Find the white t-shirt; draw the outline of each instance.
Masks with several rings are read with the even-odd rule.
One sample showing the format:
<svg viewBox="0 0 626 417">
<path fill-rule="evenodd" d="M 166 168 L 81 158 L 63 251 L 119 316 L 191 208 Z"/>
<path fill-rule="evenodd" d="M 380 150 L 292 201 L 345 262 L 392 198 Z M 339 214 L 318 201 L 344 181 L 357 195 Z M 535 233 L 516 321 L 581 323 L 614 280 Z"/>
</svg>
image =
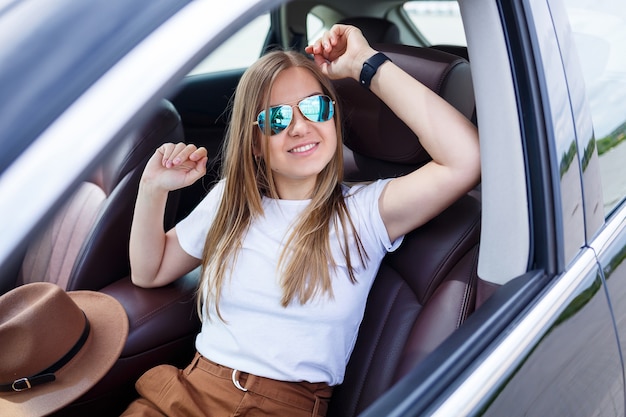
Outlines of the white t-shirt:
<svg viewBox="0 0 626 417">
<path fill-rule="evenodd" d="M 228 367 L 260 376 L 286 381 L 326 382 L 330 385 L 340 384 L 343 380 L 346 365 L 354 346 L 363 315 L 368 294 L 381 261 L 386 253 L 398 247 L 402 239 L 390 242 L 378 208 L 378 199 L 388 180 L 381 180 L 365 186 L 344 187 L 346 205 L 369 260 L 365 269 L 360 263 L 355 240 L 351 238 L 351 258 L 357 281 L 354 285 L 350 280 L 334 227 L 331 226 L 331 247 L 337 269 L 331 272 L 333 295 L 332 300 L 327 294 L 319 295 L 305 304 L 295 300 L 286 307 L 281 306 L 282 291 L 277 267 L 278 259 L 295 223 L 310 200 L 278 200 L 263 198 L 264 216 L 254 221 L 245 237 L 230 277 L 225 277 L 220 303 L 220 311 L 225 321 L 220 320 L 211 302 L 212 313 L 209 320 L 204 312 L 201 331 L 196 340 L 196 348 L 204 357 Z M 201 258 L 207 233 L 216 212 L 224 187 L 222 179 L 189 216 L 175 227 L 181 247 L 192 256 Z"/>
</svg>

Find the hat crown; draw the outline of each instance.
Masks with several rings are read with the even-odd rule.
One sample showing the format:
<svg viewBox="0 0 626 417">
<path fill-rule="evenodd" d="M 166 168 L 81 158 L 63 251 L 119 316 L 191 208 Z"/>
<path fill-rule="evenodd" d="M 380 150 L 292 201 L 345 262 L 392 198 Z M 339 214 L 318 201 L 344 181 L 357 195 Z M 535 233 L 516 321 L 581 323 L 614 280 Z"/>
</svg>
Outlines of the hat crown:
<svg viewBox="0 0 626 417">
<path fill-rule="evenodd" d="M 86 318 L 83 312 L 66 292 L 56 285 L 49 283 L 33 283 L 19 287 L 0 298 L 0 339 L 3 345 L 0 351 L 0 384 L 6 384 L 20 378 L 30 377 L 52 366 L 71 350 L 83 333 L 86 323 Z"/>
</svg>

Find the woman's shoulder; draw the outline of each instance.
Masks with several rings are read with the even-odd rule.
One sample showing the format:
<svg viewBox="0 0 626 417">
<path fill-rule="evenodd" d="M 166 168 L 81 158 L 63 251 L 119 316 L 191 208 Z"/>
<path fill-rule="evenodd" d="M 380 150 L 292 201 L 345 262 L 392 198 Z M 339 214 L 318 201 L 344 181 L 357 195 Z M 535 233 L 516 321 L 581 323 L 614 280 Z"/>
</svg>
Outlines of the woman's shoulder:
<svg viewBox="0 0 626 417">
<path fill-rule="evenodd" d="M 205 199 L 208 198 L 221 198 L 224 192 L 226 185 L 226 180 L 225 178 L 221 178 L 208 185 L 207 189 L 208 189 Z"/>
<path fill-rule="evenodd" d="M 211 212 L 216 211 L 220 201 L 221 201 L 224 192 L 225 186 L 225 179 L 220 179 L 207 187 L 208 191 L 202 198 L 196 206 L 192 212 L 202 213 L 206 214 L 206 212 Z"/>
<path fill-rule="evenodd" d="M 378 180 L 359 182 L 346 182 L 342 184 L 342 191 L 345 198 L 359 198 L 359 195 L 364 194 L 373 194 L 378 196 L 382 191 L 386 185 L 392 179 L 378 179 Z"/>
</svg>

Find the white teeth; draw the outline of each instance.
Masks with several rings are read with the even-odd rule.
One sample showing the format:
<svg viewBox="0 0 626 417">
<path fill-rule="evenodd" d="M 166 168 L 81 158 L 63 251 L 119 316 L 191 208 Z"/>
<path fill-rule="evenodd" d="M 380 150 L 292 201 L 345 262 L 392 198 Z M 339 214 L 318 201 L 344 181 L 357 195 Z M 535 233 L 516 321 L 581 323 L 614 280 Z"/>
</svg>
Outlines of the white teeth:
<svg viewBox="0 0 626 417">
<path fill-rule="evenodd" d="M 288 152 L 295 153 L 305 152 L 315 147 L 315 144 L 309 144 L 307 145 L 306 145 L 292 149 Z"/>
</svg>

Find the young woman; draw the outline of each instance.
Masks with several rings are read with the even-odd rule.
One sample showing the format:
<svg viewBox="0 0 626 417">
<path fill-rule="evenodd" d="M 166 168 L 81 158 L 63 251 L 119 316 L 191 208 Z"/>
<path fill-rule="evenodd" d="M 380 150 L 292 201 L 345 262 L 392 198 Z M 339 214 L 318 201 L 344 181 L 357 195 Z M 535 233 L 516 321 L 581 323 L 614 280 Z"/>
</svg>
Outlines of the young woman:
<svg viewBox="0 0 626 417">
<path fill-rule="evenodd" d="M 369 290 L 383 255 L 400 245 L 403 235 L 431 219 L 476 184 L 480 175 L 477 133 L 473 125 L 446 102 L 371 48 L 357 28 L 337 24 L 306 50 L 315 60 L 293 52 L 273 52 L 263 57 L 244 73 L 235 95 L 225 150 L 222 179 L 189 216 L 167 233 L 161 228 L 167 192 L 190 185 L 205 174 L 206 149 L 184 144 L 166 144 L 159 148 L 145 168 L 137 200 L 130 242 L 132 281 L 140 287 L 164 286 L 201 264 L 203 269 L 199 292 L 199 307 L 203 325 L 196 341 L 197 355 L 185 371 L 162 365 L 147 372 L 136 384 L 142 397 L 130 406 L 125 415 L 229 415 L 324 416 L 333 386 L 342 382 L 346 364 L 354 345 Z M 433 161 L 406 176 L 351 188 L 342 184 L 342 153 L 339 111 L 330 80 L 348 77 L 361 80 L 415 132 Z"/>
</svg>

